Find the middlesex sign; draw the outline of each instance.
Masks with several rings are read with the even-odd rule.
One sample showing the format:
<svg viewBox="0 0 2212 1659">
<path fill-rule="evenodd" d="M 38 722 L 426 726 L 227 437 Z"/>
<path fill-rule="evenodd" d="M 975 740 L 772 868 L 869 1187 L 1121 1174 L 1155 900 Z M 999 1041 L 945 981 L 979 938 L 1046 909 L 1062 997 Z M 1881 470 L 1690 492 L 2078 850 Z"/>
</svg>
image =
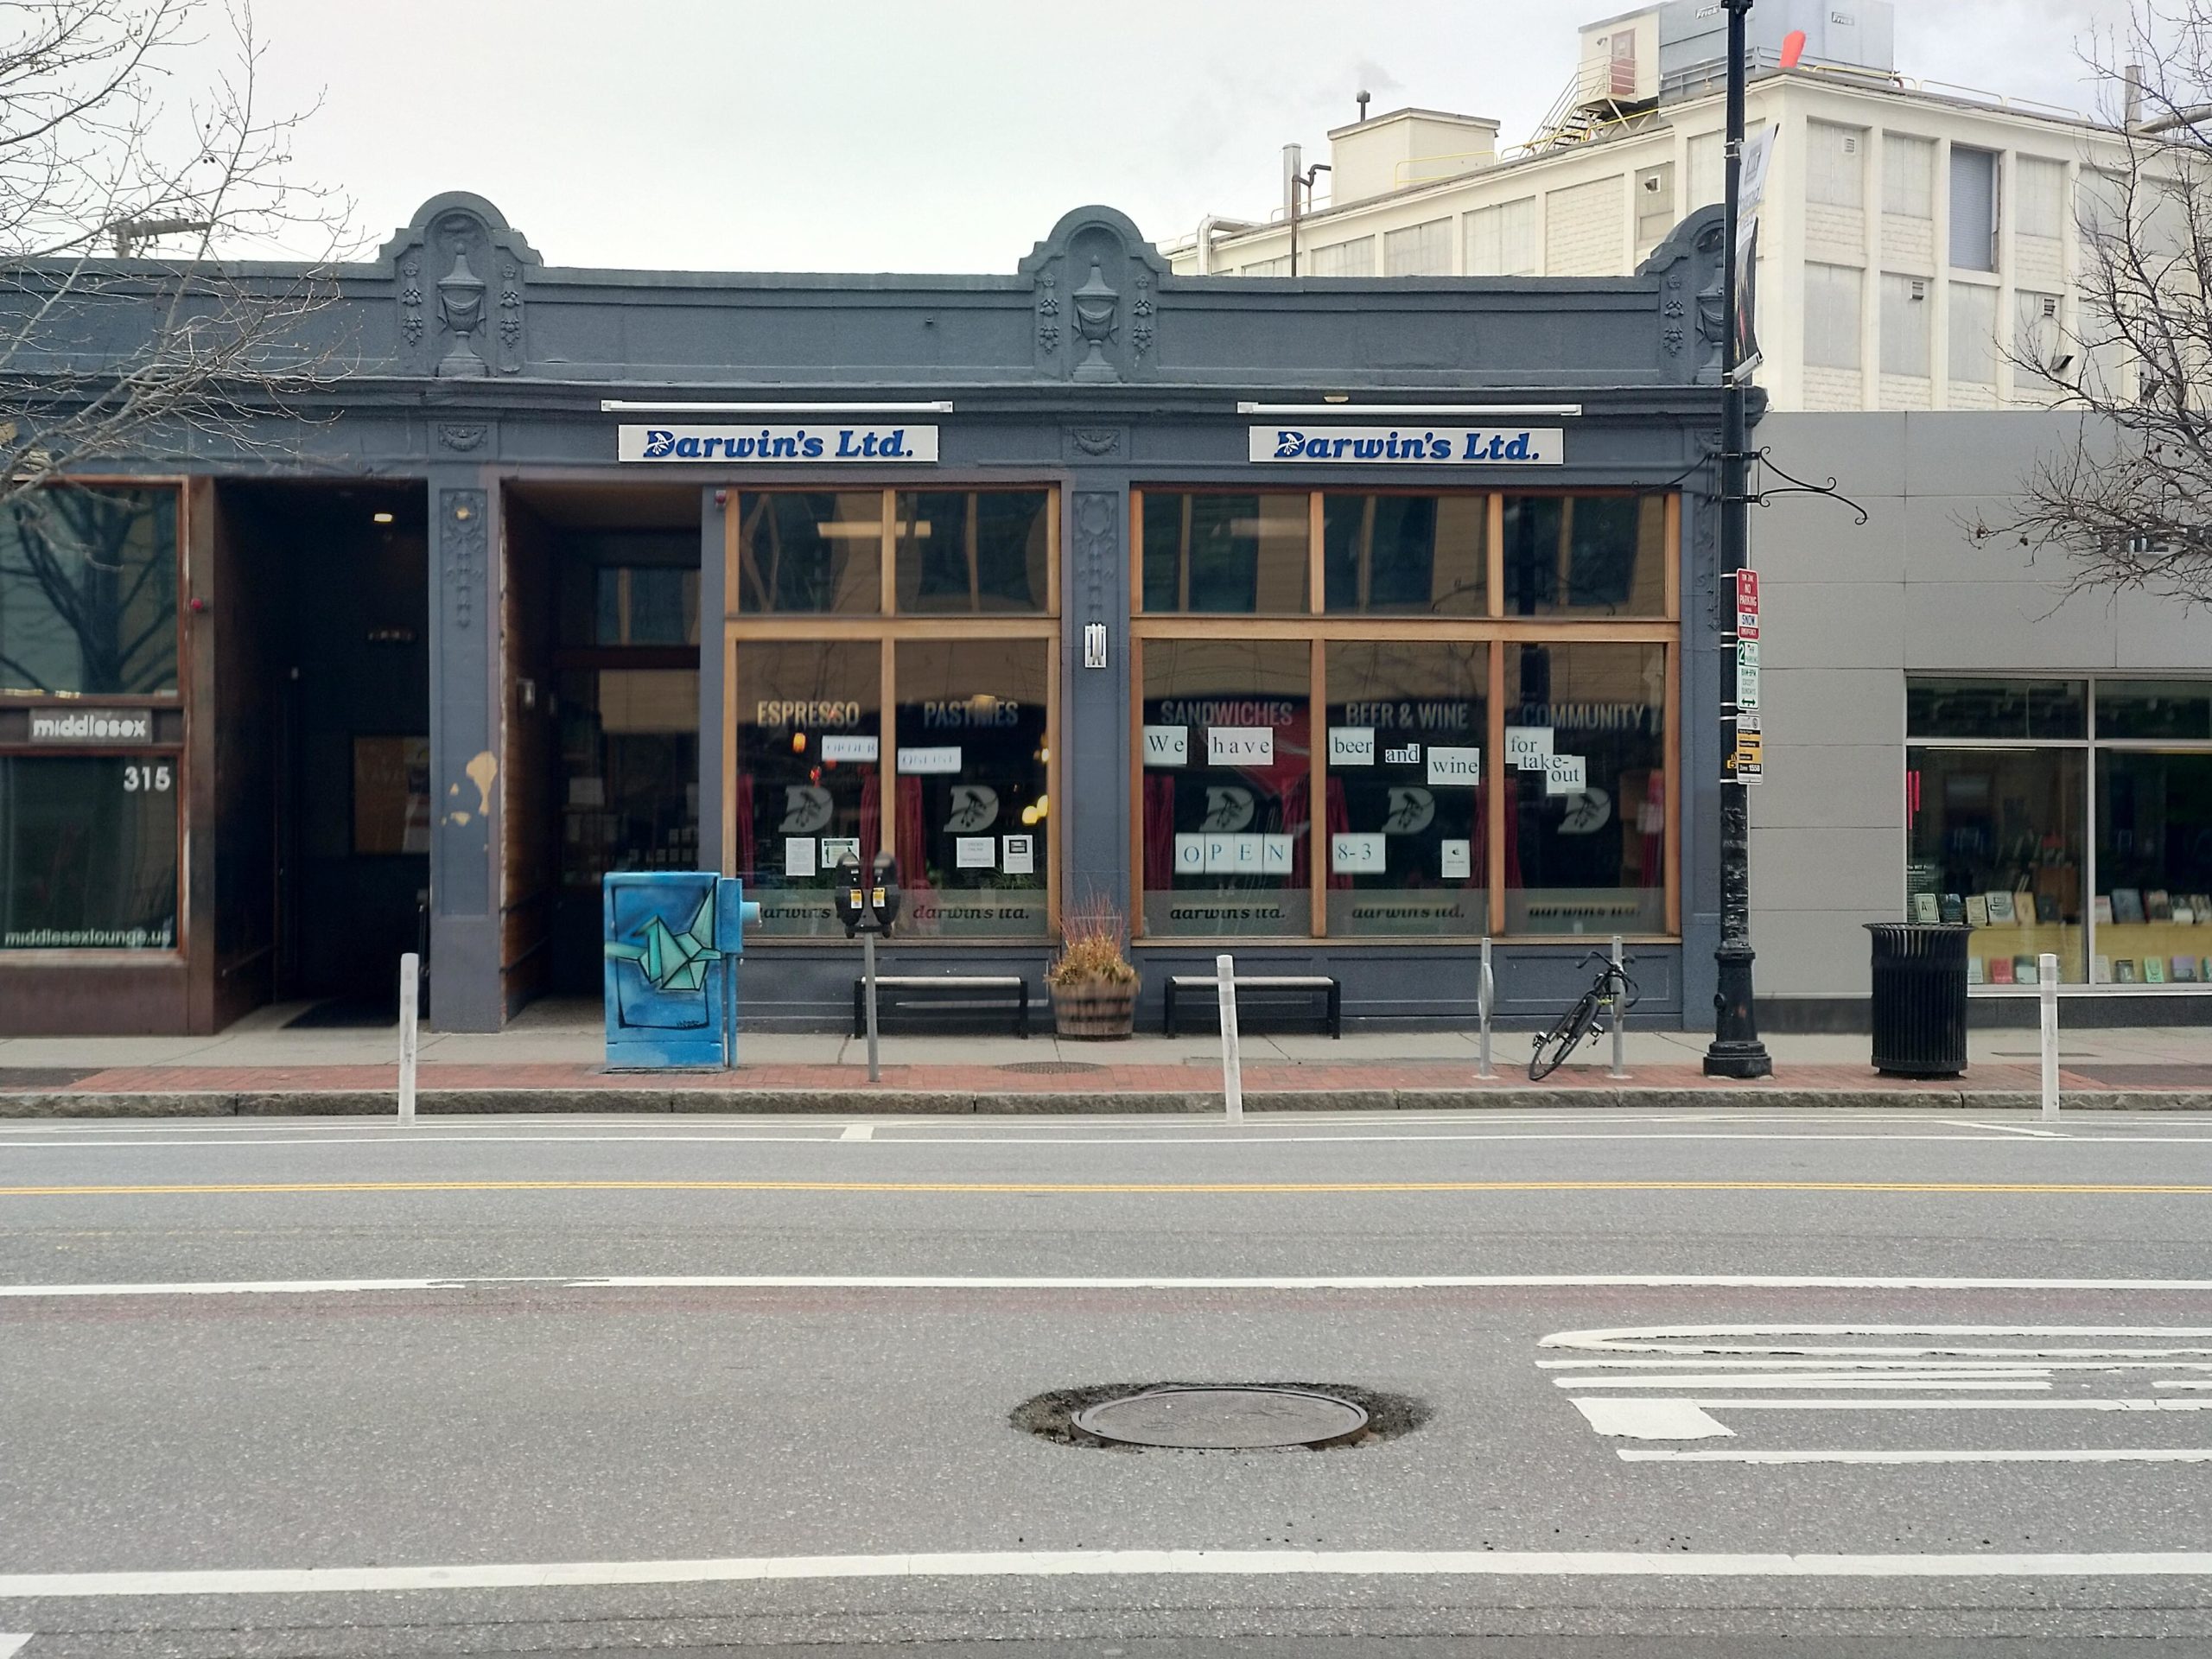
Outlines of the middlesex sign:
<svg viewBox="0 0 2212 1659">
<path fill-rule="evenodd" d="M 31 743 L 78 746 L 144 745 L 153 741 L 151 711 L 148 709 L 35 709 L 29 711 L 29 737 Z"/>
<path fill-rule="evenodd" d="M 938 429 L 933 426 L 881 425 L 838 426 L 686 424 L 619 426 L 617 461 L 624 462 L 935 462 L 938 459 Z"/>
<path fill-rule="evenodd" d="M 1563 462 L 1563 429 L 1521 428 L 1408 428 L 1363 426 L 1254 426 L 1249 429 L 1249 458 L 1254 462 L 1317 462 L 1376 461 L 1430 467 L 1481 465 L 1556 466 Z"/>
</svg>

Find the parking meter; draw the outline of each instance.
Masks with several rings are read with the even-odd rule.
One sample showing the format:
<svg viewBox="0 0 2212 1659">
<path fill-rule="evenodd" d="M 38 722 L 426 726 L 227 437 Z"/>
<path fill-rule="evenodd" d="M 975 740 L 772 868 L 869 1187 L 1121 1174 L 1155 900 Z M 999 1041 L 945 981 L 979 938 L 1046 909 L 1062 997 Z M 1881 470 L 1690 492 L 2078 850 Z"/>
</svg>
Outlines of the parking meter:
<svg viewBox="0 0 2212 1659">
<path fill-rule="evenodd" d="M 860 865 L 856 855 L 848 853 L 839 861 L 835 871 L 836 884 L 835 901 L 836 912 L 849 938 L 855 937 L 869 920 L 868 894 L 863 888 Z"/>
<path fill-rule="evenodd" d="M 880 929 L 887 934 L 899 915 L 903 902 L 903 893 L 899 883 L 896 861 L 889 852 L 879 851 L 874 861 L 870 906 L 875 913 Z"/>
</svg>

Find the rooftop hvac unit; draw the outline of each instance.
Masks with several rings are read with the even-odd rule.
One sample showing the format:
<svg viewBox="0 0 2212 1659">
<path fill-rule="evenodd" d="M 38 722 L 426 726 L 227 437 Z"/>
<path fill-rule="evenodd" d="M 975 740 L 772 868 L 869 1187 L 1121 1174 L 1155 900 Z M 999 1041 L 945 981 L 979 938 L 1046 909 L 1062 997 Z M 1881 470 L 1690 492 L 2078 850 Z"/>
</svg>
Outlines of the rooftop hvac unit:
<svg viewBox="0 0 2212 1659">
<path fill-rule="evenodd" d="M 1896 73 L 1894 7 L 1890 0 L 1760 0 L 1746 17 L 1747 59 L 1754 72 L 1779 66 L 1784 39 L 1794 31 L 1802 30 L 1808 39 L 1802 60 L 1807 66 L 1888 76 Z M 1662 97 L 1691 96 L 1717 87 L 1724 78 L 1728 22 L 1726 9 L 1711 0 L 1666 0 L 1658 15 L 1659 84 Z"/>
</svg>

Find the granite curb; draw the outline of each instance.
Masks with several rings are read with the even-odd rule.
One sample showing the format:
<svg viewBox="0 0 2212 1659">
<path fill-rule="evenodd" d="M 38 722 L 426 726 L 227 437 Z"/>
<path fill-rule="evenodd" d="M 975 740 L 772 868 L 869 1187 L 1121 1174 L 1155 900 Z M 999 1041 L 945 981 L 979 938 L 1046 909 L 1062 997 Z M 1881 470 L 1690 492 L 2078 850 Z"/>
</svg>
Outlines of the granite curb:
<svg viewBox="0 0 2212 1659">
<path fill-rule="evenodd" d="M 1113 1116 L 1221 1114 L 1224 1103 L 1220 1090 L 994 1090 L 865 1088 L 709 1090 L 617 1086 L 564 1089 L 431 1089 L 418 1096 L 418 1110 L 427 1116 L 685 1114 L 732 1116 Z M 1256 1114 L 1601 1109 L 1662 1111 L 1732 1109 L 2022 1112 L 2040 1108 L 2034 1091 L 1942 1087 L 1817 1089 L 1769 1085 L 1630 1085 L 1614 1087 L 1328 1088 L 1246 1091 L 1245 1109 Z M 0 1119 L 84 1118 L 391 1117 L 397 1109 L 391 1091 L 355 1090 L 0 1092 Z M 2068 1090 L 2061 1107 L 2069 1111 L 2212 1112 L 2212 1090 Z"/>
</svg>

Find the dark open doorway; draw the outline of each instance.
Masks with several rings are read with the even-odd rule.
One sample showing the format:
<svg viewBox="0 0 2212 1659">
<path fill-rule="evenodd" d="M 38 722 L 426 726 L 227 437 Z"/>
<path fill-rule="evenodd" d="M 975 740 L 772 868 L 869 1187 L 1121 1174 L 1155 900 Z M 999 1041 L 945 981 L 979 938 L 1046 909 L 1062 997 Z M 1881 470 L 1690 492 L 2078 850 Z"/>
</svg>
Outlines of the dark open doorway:
<svg viewBox="0 0 2212 1659">
<path fill-rule="evenodd" d="M 219 959 L 239 966 L 227 1002 L 309 1001 L 304 1024 L 378 1024 L 395 1019 L 397 957 L 422 947 L 429 876 L 428 563 L 425 489 L 418 483 L 234 483 L 219 486 L 217 819 Z"/>
<path fill-rule="evenodd" d="M 508 715 L 505 810 L 507 1004 L 511 1014 L 531 995 L 598 996 L 602 981 L 600 878 L 610 870 L 697 868 L 701 496 L 696 486 L 512 483 L 506 495 Z"/>
</svg>

